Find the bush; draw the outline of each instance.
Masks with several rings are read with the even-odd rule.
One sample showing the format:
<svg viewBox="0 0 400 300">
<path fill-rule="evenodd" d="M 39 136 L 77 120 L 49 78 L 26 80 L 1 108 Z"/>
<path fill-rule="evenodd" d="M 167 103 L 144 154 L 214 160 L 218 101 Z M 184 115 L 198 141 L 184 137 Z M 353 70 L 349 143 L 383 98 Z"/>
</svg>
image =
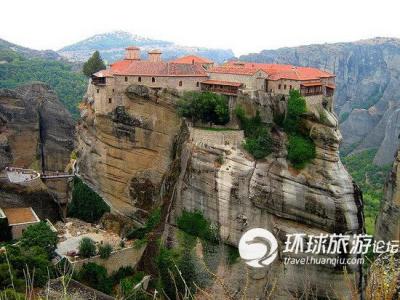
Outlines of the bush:
<svg viewBox="0 0 400 300">
<path fill-rule="evenodd" d="M 263 158 L 272 152 L 272 140 L 269 132 L 265 125 L 263 124 L 258 110 L 255 117 L 250 118 L 246 117 L 245 113 L 242 107 L 238 106 L 235 110 L 236 115 L 240 122 L 242 128 L 244 132 L 246 138 L 243 146 L 254 158 L 259 159 Z"/>
<path fill-rule="evenodd" d="M 287 109 L 287 114 L 285 119 L 283 123 L 284 128 L 286 133 L 291 134 L 298 133 L 301 126 L 300 122 L 303 114 L 307 111 L 306 106 L 306 102 L 304 98 L 300 94 L 299 90 L 291 90 L 290 92 Z"/>
<path fill-rule="evenodd" d="M 85 238 L 82 238 L 79 244 L 79 255 L 83 257 L 88 258 L 96 255 L 96 248 L 95 244 L 93 240 L 87 237 L 83 237 Z"/>
<path fill-rule="evenodd" d="M 177 110 L 179 115 L 190 118 L 194 122 L 200 120 L 204 122 L 212 122 L 216 124 L 226 124 L 229 120 L 229 113 L 228 100 L 226 96 L 209 92 L 188 92 L 184 94 L 184 98 L 179 100 L 177 103 Z"/>
<path fill-rule="evenodd" d="M 177 220 L 177 226 L 182 230 L 187 233 L 192 235 L 197 236 L 203 239 L 213 241 L 218 241 L 218 234 L 216 230 L 212 228 L 210 221 L 206 219 L 200 211 L 189 212 L 184 210 L 182 214 Z"/>
<path fill-rule="evenodd" d="M 315 158 L 316 151 L 315 149 L 315 145 L 311 139 L 298 135 L 289 135 L 288 155 L 288 159 L 292 164 L 295 168 L 300 169 L 304 167 L 306 163 Z"/>
<path fill-rule="evenodd" d="M 87 285 L 93 288 L 103 292 L 107 294 L 111 294 L 113 285 L 112 284 L 111 278 L 108 277 L 106 268 L 95 263 L 88 263 L 84 264 L 78 274 L 78 279 Z"/>
<path fill-rule="evenodd" d="M 122 295 L 124 296 L 124 299 L 139 300 L 143 300 L 150 299 L 145 293 L 142 289 L 134 290 L 134 288 L 143 278 L 145 274 L 142 272 L 137 272 L 132 276 L 126 277 L 122 279 L 120 284 L 121 288 Z"/>
<path fill-rule="evenodd" d="M 51 230 L 49 226 L 45 222 L 41 221 L 40 223 L 36 224 L 30 226 L 24 231 L 20 240 L 21 244 L 21 247 L 25 248 L 29 248 L 34 246 L 38 246 L 46 251 L 50 258 L 53 254 L 56 248 L 58 240 L 57 234 Z"/>
<path fill-rule="evenodd" d="M 100 245 L 98 251 L 100 258 L 104 259 L 108 259 L 110 256 L 113 250 L 111 245 L 107 243 L 108 244 Z"/>
<path fill-rule="evenodd" d="M 109 206 L 105 203 L 101 197 L 86 185 L 77 177 L 74 177 L 73 183 L 72 200 L 68 207 L 68 215 L 71 217 L 75 217 L 91 223 L 97 222 L 102 216 L 105 212 L 109 212 L 110 210 Z"/>
<path fill-rule="evenodd" d="M 14 281 L 15 286 L 22 286 L 22 291 L 24 288 L 25 278 L 25 274 L 28 270 L 31 276 L 34 272 L 34 280 L 33 285 L 36 287 L 41 287 L 45 285 L 49 279 L 49 273 L 52 274 L 53 272 L 53 268 L 51 263 L 47 252 L 42 248 L 38 246 L 33 246 L 26 248 L 15 246 L 9 246 L 5 249 L 7 249 L 8 260 L 16 277 Z M 6 264 L 7 260 L 5 259 L 5 255 L 0 255 L 0 264 Z"/>
<path fill-rule="evenodd" d="M 110 277 L 113 283 L 113 285 L 119 284 L 122 279 L 126 277 L 131 276 L 135 273 L 133 268 L 129 266 L 124 266 L 126 267 L 121 267 L 116 271 L 114 271 Z"/>
<path fill-rule="evenodd" d="M 161 219 L 161 210 L 162 209 L 158 208 L 154 210 L 153 210 L 149 216 L 144 226 L 143 227 L 135 228 L 128 232 L 127 237 L 129 239 L 143 239 L 145 238 L 147 233 L 148 233 L 152 230 L 160 223 Z"/>
</svg>

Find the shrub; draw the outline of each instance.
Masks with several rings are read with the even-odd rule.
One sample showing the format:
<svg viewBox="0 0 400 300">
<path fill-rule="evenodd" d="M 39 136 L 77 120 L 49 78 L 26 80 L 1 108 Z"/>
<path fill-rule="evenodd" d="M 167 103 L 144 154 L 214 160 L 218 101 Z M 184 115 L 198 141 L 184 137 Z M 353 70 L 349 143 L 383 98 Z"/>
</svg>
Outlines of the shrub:
<svg viewBox="0 0 400 300">
<path fill-rule="evenodd" d="M 182 230 L 189 234 L 208 240 L 213 241 L 218 241 L 218 235 L 215 229 L 212 228 L 210 221 L 206 219 L 200 211 L 189 212 L 184 210 L 182 214 L 177 220 L 177 226 Z"/>
<path fill-rule="evenodd" d="M 287 114 L 283 124 L 285 130 L 287 134 L 294 133 L 298 133 L 301 126 L 300 122 L 302 114 L 303 114 L 307 111 L 306 106 L 306 102 L 304 98 L 300 94 L 299 90 L 291 90 L 290 92 L 287 109 Z"/>
<path fill-rule="evenodd" d="M 96 255 L 96 248 L 95 244 L 93 240 L 87 237 L 83 237 L 85 238 L 82 238 L 79 244 L 79 255 L 83 257 L 88 258 Z"/>
<path fill-rule="evenodd" d="M 34 272 L 34 278 L 33 285 L 36 287 L 41 287 L 45 285 L 49 278 L 49 274 L 53 273 L 53 268 L 51 263 L 47 252 L 42 248 L 38 246 L 32 246 L 28 248 L 25 248 L 17 246 L 9 246 L 5 249 L 7 249 L 8 260 L 12 268 L 15 272 L 16 278 L 14 278 L 14 283 L 16 287 L 21 285 L 24 289 L 25 275 L 28 270 L 31 276 Z M 0 263 L 4 264 L 7 263 L 4 255 L 0 255 Z"/>
<path fill-rule="evenodd" d="M 179 115 L 186 117 L 191 118 L 193 122 L 200 120 L 204 122 L 212 122 L 216 124 L 226 124 L 229 120 L 229 115 L 228 100 L 226 96 L 209 92 L 188 92 L 184 94 L 184 98 L 179 100 L 177 103 L 177 110 Z"/>
<path fill-rule="evenodd" d="M 84 264 L 78 274 L 79 280 L 85 284 L 93 288 L 103 292 L 107 294 L 111 294 L 113 285 L 112 284 L 112 279 L 107 276 L 107 272 L 106 268 L 95 263 L 88 263 Z"/>
<path fill-rule="evenodd" d="M 176 270 L 175 265 L 176 254 L 173 250 L 164 248 L 166 247 L 161 247 L 159 254 L 156 258 L 156 264 L 159 272 L 160 278 L 160 283 L 163 289 L 170 299 L 177 299 L 176 295 L 175 286 L 175 281 L 173 277 L 172 279 L 171 273 L 175 277 L 174 275 Z"/>
<path fill-rule="evenodd" d="M 148 233 L 152 230 L 160 223 L 161 219 L 161 210 L 162 209 L 158 208 L 154 210 L 153 210 L 149 216 L 144 226 L 143 227 L 135 228 L 128 232 L 127 237 L 129 239 L 143 239 L 145 238 L 147 233 Z"/>
<path fill-rule="evenodd" d="M 121 267 L 116 271 L 114 271 L 110 277 L 113 283 L 113 285 L 119 284 L 122 279 L 129 276 L 132 276 L 135 272 L 133 268 L 129 266 L 123 266 L 125 267 Z"/>
<path fill-rule="evenodd" d="M 143 290 L 139 289 L 138 290 L 134 290 L 134 288 L 143 278 L 145 274 L 142 272 L 137 272 L 132 276 L 126 277 L 122 279 L 120 284 L 121 286 L 121 291 L 124 298 L 124 299 L 141 300 L 145 300 L 150 298 L 145 294 Z"/>
<path fill-rule="evenodd" d="M 295 168 L 300 169 L 304 167 L 306 163 L 315 158 L 316 151 L 315 150 L 315 145 L 311 139 L 298 135 L 289 135 L 288 155 L 288 159 L 292 164 Z"/>
<path fill-rule="evenodd" d="M 259 159 L 263 158 L 272 152 L 272 140 L 269 132 L 265 125 L 263 124 L 258 110 L 255 117 L 250 118 L 246 117 L 245 113 L 242 107 L 236 106 L 235 113 L 240 122 L 241 126 L 244 132 L 246 138 L 243 146 L 254 158 Z"/>
<path fill-rule="evenodd" d="M 98 252 L 100 256 L 102 259 L 106 259 L 109 258 L 113 250 L 111 245 L 107 243 L 108 244 L 100 245 L 98 251 Z"/>
<path fill-rule="evenodd" d="M 73 183 L 72 200 L 68 207 L 68 216 L 75 217 L 91 223 L 97 222 L 102 216 L 105 212 L 109 212 L 110 210 L 109 206 L 105 203 L 101 197 L 86 185 L 77 177 L 74 177 Z"/>
<path fill-rule="evenodd" d="M 28 248 L 35 246 L 37 246 L 45 250 L 50 258 L 53 254 L 56 248 L 58 240 L 57 234 L 51 230 L 49 226 L 45 222 L 41 221 L 40 223 L 36 224 L 30 226 L 24 231 L 20 240 L 21 244 L 21 247 Z"/>
<path fill-rule="evenodd" d="M 2 291 L 0 291 L 0 299 L 11 300 L 24 300 L 26 299 L 25 294 L 19 293 L 12 289 L 9 288 Z"/>
</svg>

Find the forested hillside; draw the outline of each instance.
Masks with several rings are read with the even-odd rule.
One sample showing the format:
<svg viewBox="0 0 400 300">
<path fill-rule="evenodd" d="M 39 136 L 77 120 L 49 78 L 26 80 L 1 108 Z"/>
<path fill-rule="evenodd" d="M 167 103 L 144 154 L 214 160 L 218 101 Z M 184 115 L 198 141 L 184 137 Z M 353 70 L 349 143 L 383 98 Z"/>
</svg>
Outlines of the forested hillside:
<svg viewBox="0 0 400 300">
<path fill-rule="evenodd" d="M 33 50 L 30 53 L 28 50 L 20 51 L 18 49 L 28 49 L 17 46 L 10 47 L 9 45 L 14 45 L 1 40 L 0 47 L 0 88 L 14 88 L 22 84 L 35 81 L 40 81 L 49 84 L 55 91 L 62 102 L 68 109 L 73 114 L 74 118 L 78 118 L 78 111 L 77 106 L 81 99 L 86 89 L 87 81 L 85 77 L 81 72 L 77 71 L 75 66 L 61 59 L 57 54 L 47 55 L 40 55 L 41 52 Z M 49 51 L 44 51 L 44 53 L 49 53 Z"/>
</svg>

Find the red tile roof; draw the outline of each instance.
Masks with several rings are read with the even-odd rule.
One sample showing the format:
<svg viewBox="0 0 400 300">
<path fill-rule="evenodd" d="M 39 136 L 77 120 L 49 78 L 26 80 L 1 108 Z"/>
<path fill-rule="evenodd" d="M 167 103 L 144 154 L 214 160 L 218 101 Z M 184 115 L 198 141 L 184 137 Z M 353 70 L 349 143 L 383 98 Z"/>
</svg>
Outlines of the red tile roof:
<svg viewBox="0 0 400 300">
<path fill-rule="evenodd" d="M 125 48 L 125 50 L 139 50 L 141 49 L 135 46 L 127 46 L 129 47 Z"/>
<path fill-rule="evenodd" d="M 123 61 L 118 61 L 112 64 L 109 69 L 100 71 L 94 74 L 96 76 L 103 77 L 113 75 L 117 75 L 150 76 L 172 76 L 183 77 L 187 76 L 206 77 L 208 76 L 204 69 L 201 65 L 195 64 L 180 64 L 168 62 L 158 62 L 134 60 L 121 60 Z"/>
<path fill-rule="evenodd" d="M 322 82 L 318 81 L 320 82 L 304 82 L 300 84 L 303 86 L 309 87 L 318 86 L 322 86 Z"/>
<path fill-rule="evenodd" d="M 305 81 L 306 80 L 318 80 L 322 78 L 327 78 L 334 77 L 334 75 L 328 72 L 320 70 L 316 68 L 306 67 L 302 67 L 290 65 L 276 64 L 270 64 L 258 63 L 244 62 L 232 61 L 227 63 L 220 68 L 229 68 L 227 72 L 231 73 L 232 68 L 236 68 L 236 70 L 240 68 L 247 70 L 246 72 L 250 75 L 251 74 L 250 69 L 254 70 L 253 74 L 260 69 L 266 72 L 269 76 L 269 80 L 275 80 L 284 79 Z"/>
<path fill-rule="evenodd" d="M 253 75 L 260 69 L 257 69 L 249 67 L 241 67 L 228 65 L 225 65 L 221 66 L 217 66 L 212 68 L 208 70 L 208 72 L 213 73 L 233 74 L 244 75 Z"/>
<path fill-rule="evenodd" d="M 37 216 L 34 212 L 31 207 L 26 207 L 22 208 L 3 208 L 3 211 L 7 218 L 10 225 L 13 225 L 25 223 L 38 222 L 40 221 Z"/>
<path fill-rule="evenodd" d="M 172 63 L 189 64 L 210 64 L 214 62 L 210 60 L 209 59 L 193 55 L 187 55 L 189 56 L 184 56 L 171 61 Z"/>
<path fill-rule="evenodd" d="M 242 83 L 236 82 L 225 81 L 215 80 L 207 80 L 200 83 L 202 84 L 219 85 L 229 86 L 238 87 L 242 86 Z"/>
</svg>

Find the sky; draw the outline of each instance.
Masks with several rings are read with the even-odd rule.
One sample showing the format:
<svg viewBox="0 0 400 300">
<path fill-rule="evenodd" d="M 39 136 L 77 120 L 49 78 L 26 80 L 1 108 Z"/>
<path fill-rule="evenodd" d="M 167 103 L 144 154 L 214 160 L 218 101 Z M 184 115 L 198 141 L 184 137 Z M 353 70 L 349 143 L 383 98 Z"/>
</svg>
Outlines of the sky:
<svg viewBox="0 0 400 300">
<path fill-rule="evenodd" d="M 400 38 L 400 0 L 337 0 L 333 1 L 315 0 L 196 0 L 108 0 L 63 0 L 1 0 L 0 38 L 34 49 L 51 49 L 56 50 L 96 34 L 117 30 L 121 30 L 147 37 L 172 41 L 181 45 L 232 49 L 236 55 L 263 50 L 317 43 L 346 42 L 379 36 Z"/>
</svg>

